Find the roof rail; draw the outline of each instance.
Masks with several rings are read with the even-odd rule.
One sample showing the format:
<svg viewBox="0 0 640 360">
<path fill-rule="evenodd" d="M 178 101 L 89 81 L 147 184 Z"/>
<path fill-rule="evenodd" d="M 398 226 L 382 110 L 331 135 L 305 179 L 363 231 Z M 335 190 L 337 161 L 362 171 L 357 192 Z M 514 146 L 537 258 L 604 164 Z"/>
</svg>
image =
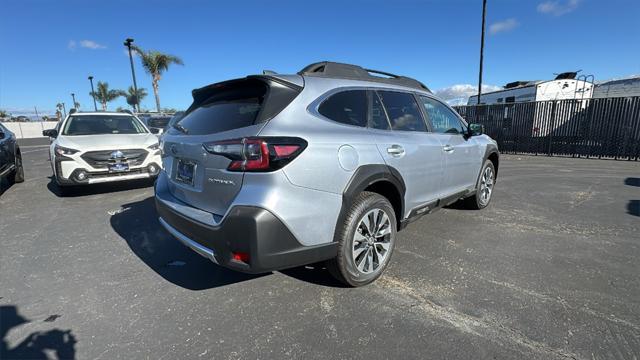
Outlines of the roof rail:
<svg viewBox="0 0 640 360">
<path fill-rule="evenodd" d="M 302 69 L 298 74 L 301 75 L 334 78 L 340 78 L 378 82 L 414 88 L 425 91 L 431 92 L 429 88 L 419 81 L 413 78 L 397 75 L 381 71 L 366 69 L 360 66 L 349 64 L 324 61 L 311 64 Z M 383 76 L 376 76 L 376 74 Z"/>
</svg>

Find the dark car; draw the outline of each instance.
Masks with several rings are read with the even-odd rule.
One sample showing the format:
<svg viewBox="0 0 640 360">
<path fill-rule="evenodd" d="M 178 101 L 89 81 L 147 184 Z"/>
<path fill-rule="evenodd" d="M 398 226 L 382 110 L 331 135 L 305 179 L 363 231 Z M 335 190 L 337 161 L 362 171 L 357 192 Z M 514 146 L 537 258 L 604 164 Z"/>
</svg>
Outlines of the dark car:
<svg viewBox="0 0 640 360">
<path fill-rule="evenodd" d="M 167 126 L 170 120 L 172 119 L 172 115 L 166 114 L 168 115 L 162 115 L 156 114 L 150 115 L 146 114 L 137 116 L 150 128 L 155 128 L 159 130 L 158 134 L 161 134 Z"/>
<path fill-rule="evenodd" d="M 0 180 L 7 178 L 12 183 L 24 182 L 24 174 L 20 150 L 17 144 L 15 135 L 0 123 Z"/>
</svg>

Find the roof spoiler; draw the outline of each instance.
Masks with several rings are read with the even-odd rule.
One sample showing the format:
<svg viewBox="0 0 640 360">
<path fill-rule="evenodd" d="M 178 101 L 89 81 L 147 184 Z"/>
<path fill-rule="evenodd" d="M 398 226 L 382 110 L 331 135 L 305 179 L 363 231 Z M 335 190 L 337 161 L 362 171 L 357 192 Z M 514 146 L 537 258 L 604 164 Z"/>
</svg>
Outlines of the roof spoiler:
<svg viewBox="0 0 640 360">
<path fill-rule="evenodd" d="M 356 65 L 334 62 L 324 61 L 311 64 L 302 69 L 298 74 L 301 75 L 334 78 L 339 78 L 378 82 L 414 88 L 431 93 L 430 89 L 426 85 L 415 79 L 386 72 L 364 68 L 360 66 Z"/>
</svg>

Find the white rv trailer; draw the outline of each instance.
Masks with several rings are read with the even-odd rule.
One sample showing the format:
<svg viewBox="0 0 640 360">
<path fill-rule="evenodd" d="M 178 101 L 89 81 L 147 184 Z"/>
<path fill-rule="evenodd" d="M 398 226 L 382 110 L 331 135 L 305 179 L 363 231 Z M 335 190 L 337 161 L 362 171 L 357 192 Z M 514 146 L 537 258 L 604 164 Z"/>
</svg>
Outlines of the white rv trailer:
<svg viewBox="0 0 640 360">
<path fill-rule="evenodd" d="M 640 96 L 640 76 L 609 81 L 597 84 L 593 93 L 593 98 L 627 97 L 631 97 Z"/>
<path fill-rule="evenodd" d="M 531 127 L 521 135 L 536 137 L 545 137 L 552 133 L 557 136 L 575 136 L 578 130 L 573 124 L 579 114 L 586 109 L 588 101 L 592 96 L 594 89 L 594 84 L 588 81 L 575 79 L 576 72 L 560 73 L 554 80 L 542 81 L 518 81 L 507 84 L 505 89 L 482 94 L 481 99 L 481 105 L 505 105 L 500 116 L 505 121 L 510 121 L 515 115 L 520 122 L 528 122 Z M 532 107 L 527 107 L 525 112 L 516 115 L 514 111 L 524 111 L 522 107 L 514 108 L 513 104 L 528 102 L 542 102 L 547 101 L 546 103 L 539 103 Z M 468 105 L 477 105 L 477 95 L 469 98 Z M 560 100 L 577 100 L 570 103 L 561 103 Z"/>
<path fill-rule="evenodd" d="M 540 101 L 576 99 L 588 99 L 592 97 L 594 87 L 593 83 L 588 81 L 575 79 L 576 72 L 559 74 L 554 80 L 542 81 L 518 81 L 507 84 L 504 89 L 481 94 L 480 104 L 486 105 L 521 102 Z M 474 95 L 469 98 L 467 105 L 476 105 L 478 96 Z"/>
</svg>

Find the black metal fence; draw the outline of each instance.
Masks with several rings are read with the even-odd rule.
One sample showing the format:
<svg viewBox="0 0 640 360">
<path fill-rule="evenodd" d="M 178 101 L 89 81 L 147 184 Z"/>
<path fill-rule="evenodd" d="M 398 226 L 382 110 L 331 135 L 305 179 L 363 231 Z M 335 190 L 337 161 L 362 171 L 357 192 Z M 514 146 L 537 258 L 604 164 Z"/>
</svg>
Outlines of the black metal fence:
<svg viewBox="0 0 640 360">
<path fill-rule="evenodd" d="M 470 123 L 480 123 L 484 125 L 486 133 L 496 140 L 502 153 L 556 155 L 578 157 L 638 160 L 640 156 L 640 97 L 627 97 L 625 98 L 611 98 L 530 102 L 472 106 L 458 106 L 454 108 Z"/>
</svg>

